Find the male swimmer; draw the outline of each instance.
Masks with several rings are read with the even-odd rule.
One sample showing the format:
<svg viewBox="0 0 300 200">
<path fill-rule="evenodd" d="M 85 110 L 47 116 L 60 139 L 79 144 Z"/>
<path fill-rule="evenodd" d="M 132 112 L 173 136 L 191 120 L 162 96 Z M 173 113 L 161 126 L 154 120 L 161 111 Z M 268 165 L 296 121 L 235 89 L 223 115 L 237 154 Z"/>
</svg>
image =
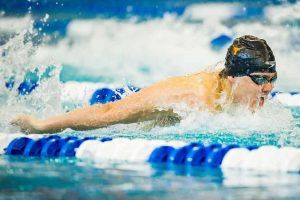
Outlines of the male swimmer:
<svg viewBox="0 0 300 200">
<path fill-rule="evenodd" d="M 249 35 L 246 35 L 234 40 L 232 45 L 228 49 L 225 63 L 225 67 L 222 71 L 208 72 L 201 72 L 189 75 L 174 77 L 166 79 L 132 94 L 121 100 L 110 103 L 83 107 L 67 113 L 45 119 L 37 119 L 33 117 L 25 115 L 20 116 L 15 119 L 12 124 L 20 127 L 21 131 L 28 133 L 53 133 L 62 131 L 68 128 L 75 130 L 86 130 L 95 129 L 121 123 L 131 123 L 152 120 L 160 116 L 176 116 L 172 109 L 175 104 L 183 103 L 193 109 L 200 110 L 208 110 L 214 112 L 221 112 L 227 105 L 240 104 L 254 111 L 258 107 L 263 106 L 267 96 L 271 91 L 277 78 L 276 65 L 275 58 L 271 49 L 268 45 L 265 40 Z"/>
</svg>

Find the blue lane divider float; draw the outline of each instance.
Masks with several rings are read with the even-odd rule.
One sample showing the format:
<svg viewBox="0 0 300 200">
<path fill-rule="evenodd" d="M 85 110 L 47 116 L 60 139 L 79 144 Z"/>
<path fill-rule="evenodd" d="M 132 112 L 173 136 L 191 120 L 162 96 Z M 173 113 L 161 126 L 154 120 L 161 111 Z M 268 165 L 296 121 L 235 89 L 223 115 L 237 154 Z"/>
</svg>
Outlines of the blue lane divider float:
<svg viewBox="0 0 300 200">
<path fill-rule="evenodd" d="M 216 167 L 220 166 L 224 156 L 230 149 L 240 147 L 237 145 L 229 145 L 224 147 L 220 144 L 215 144 L 209 145 L 205 147 L 202 143 L 192 143 L 177 149 L 168 146 L 164 146 L 156 148 L 151 154 L 149 158 L 149 162 L 163 163 L 163 162 L 180 165 L 185 164 L 185 165 L 198 166 Z"/>
<path fill-rule="evenodd" d="M 91 105 L 99 103 L 101 104 L 105 104 L 109 102 L 113 102 L 122 99 L 122 97 L 126 92 L 126 90 L 128 90 L 132 92 L 136 92 L 140 90 L 141 89 L 134 86 L 127 86 L 127 88 L 116 88 L 115 90 L 108 88 L 101 88 L 96 90 L 92 95 L 89 101 L 89 102 Z"/>
<path fill-rule="evenodd" d="M 224 34 L 222 34 L 220 35 L 215 38 L 214 38 L 210 41 L 210 45 L 212 49 L 217 51 L 220 50 L 233 40 L 232 37 L 229 36 Z"/>
<path fill-rule="evenodd" d="M 9 143 L 8 147 L 5 150 L 5 154 L 8 155 L 22 155 L 22 154 L 26 147 L 26 145 L 32 141 L 33 141 L 32 139 L 25 137 L 20 137 L 22 138 L 17 138 L 13 140 L 13 141 Z"/>
<path fill-rule="evenodd" d="M 27 157 L 29 156 L 52 157 L 70 157 L 75 156 L 75 151 L 84 141 L 91 140 L 98 140 L 101 142 L 105 142 L 113 139 L 108 137 L 101 138 L 91 137 L 87 137 L 80 139 L 74 136 L 71 136 L 63 138 L 57 135 L 52 135 L 46 137 L 35 139 L 24 137 L 20 137 L 16 138 L 10 142 L 6 148 L 4 149 L 5 155 L 22 155 Z"/>
<path fill-rule="evenodd" d="M 170 153 L 171 153 L 176 149 L 170 146 L 162 146 L 160 147 L 159 147 L 153 150 L 153 151 L 150 156 L 148 161 L 150 162 L 157 163 L 162 163 L 167 161 L 170 155 Z"/>
<path fill-rule="evenodd" d="M 225 168 L 231 168 L 243 170 L 261 170 L 272 171 L 295 172 L 300 172 L 300 149 L 292 147 L 284 147 L 280 148 L 273 146 L 263 146 L 259 147 L 255 146 L 241 147 L 235 144 L 229 145 L 215 144 L 205 145 L 198 142 L 189 144 L 179 141 L 170 141 L 137 139 L 131 140 L 124 138 L 118 138 L 113 140 L 109 137 L 98 138 L 96 137 L 88 137 L 80 138 L 73 136 L 65 137 L 61 137 L 57 135 L 53 135 L 39 138 L 19 137 L 9 141 L 4 151 L 6 155 L 38 156 L 41 157 L 76 157 L 82 159 L 88 159 L 95 162 L 102 162 L 102 160 L 123 160 L 136 162 L 145 161 L 153 163 L 164 163 L 168 165 L 197 166 L 212 168 L 220 167 Z"/>
<path fill-rule="evenodd" d="M 220 166 L 224 157 L 229 150 L 234 148 L 238 148 L 240 146 L 236 145 L 229 145 L 223 148 L 221 147 L 222 146 L 211 149 L 211 150 L 207 155 L 207 157 L 205 161 L 206 165 L 210 167 L 216 167 Z"/>
<path fill-rule="evenodd" d="M 41 156 L 44 157 L 57 157 L 60 151 L 68 141 L 72 140 L 76 140 L 79 138 L 72 136 L 64 138 L 54 138 L 47 141 L 43 146 L 41 150 Z"/>
<path fill-rule="evenodd" d="M 201 143 L 191 143 L 191 144 L 184 146 L 175 150 L 171 153 L 170 154 L 167 161 L 170 163 L 177 164 L 185 164 L 187 154 L 194 148 L 196 147 L 203 146 Z"/>
<path fill-rule="evenodd" d="M 43 147 L 49 140 L 57 138 L 58 139 L 61 137 L 57 135 L 53 135 L 48 137 L 38 139 L 36 140 L 32 140 L 29 142 L 27 144 L 23 152 L 23 155 L 26 156 L 39 156 Z"/>
<path fill-rule="evenodd" d="M 296 95 L 300 94 L 300 92 L 295 91 L 285 92 L 275 91 L 271 93 L 272 98 L 273 97 L 277 95 L 284 94 L 288 94 L 294 96 L 292 95 Z"/>
</svg>

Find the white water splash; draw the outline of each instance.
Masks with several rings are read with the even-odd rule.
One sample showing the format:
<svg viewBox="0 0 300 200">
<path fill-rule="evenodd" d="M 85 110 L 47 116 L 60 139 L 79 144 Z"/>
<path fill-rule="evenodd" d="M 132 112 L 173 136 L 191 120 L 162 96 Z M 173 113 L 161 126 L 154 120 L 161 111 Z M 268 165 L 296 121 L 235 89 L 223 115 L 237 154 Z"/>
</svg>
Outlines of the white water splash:
<svg viewBox="0 0 300 200">
<path fill-rule="evenodd" d="M 179 110 L 177 110 L 177 114 L 178 112 L 182 118 L 181 122 L 171 127 L 157 127 L 151 130 L 151 133 L 158 133 L 162 134 L 169 133 L 179 134 L 192 133 L 226 132 L 236 134 L 247 134 L 257 132 L 264 134 L 275 133 L 279 134 L 282 132 L 286 132 L 291 131 L 295 128 L 295 124 L 293 122 L 293 117 L 290 110 L 283 107 L 280 103 L 273 101 L 268 101 L 263 108 L 261 108 L 254 113 L 250 112 L 247 108 L 243 107 L 233 107 L 228 110 L 224 112 L 218 113 L 212 113 L 208 111 L 199 112 L 195 111 L 189 109 L 184 106 Z"/>
<path fill-rule="evenodd" d="M 234 9 L 238 11 L 240 7 L 221 7 L 227 13 L 214 17 L 214 23 L 207 23 L 211 17 L 204 15 L 196 15 L 197 11 L 209 8 L 209 4 L 201 7 L 190 7 L 182 17 L 166 14 L 162 19 L 152 19 L 140 22 L 134 18 L 122 21 L 113 18 L 108 19 L 75 20 L 68 26 L 67 35 L 56 44 L 42 46 L 38 48 L 34 47 L 31 42 L 23 43 L 26 33 L 33 33 L 31 28 L 24 30 L 25 27 L 10 29 L 19 33 L 5 45 L 1 47 L 1 51 L 5 50 L 10 55 L 1 60 L 1 73 L 9 75 L 16 72 L 16 85 L 21 82 L 26 70 L 32 70 L 37 66 L 42 70 L 52 63 L 68 64 L 91 74 L 98 74 L 115 78 L 113 84 L 124 83 L 124 79 L 130 80 L 134 83 L 143 86 L 151 84 L 168 76 L 188 73 L 205 69 L 205 67 L 225 58 L 226 47 L 217 52 L 213 51 L 208 44 L 213 37 L 225 33 L 233 37 L 245 34 L 253 34 L 266 39 L 274 51 L 277 59 L 279 76 L 277 90 L 300 90 L 300 80 L 297 75 L 298 70 L 299 49 L 296 42 L 299 34 L 299 27 L 287 28 L 278 23 L 282 18 L 272 21 L 270 16 L 266 18 L 271 22 L 266 23 L 260 22 L 243 22 L 235 24 L 231 27 L 225 26 L 221 21 L 232 16 L 228 10 Z M 180 133 L 197 130 L 214 131 L 226 131 L 238 133 L 243 133 L 251 131 L 270 132 L 278 132 L 282 130 L 290 130 L 292 125 L 292 117 L 289 111 L 281 106 L 271 103 L 254 114 L 242 109 L 238 109 L 233 112 L 214 114 L 207 112 L 200 113 L 190 112 L 185 114 L 183 120 L 177 125 L 165 128 L 154 128 L 151 133 L 162 133 L 169 132 Z M 57 113 L 61 107 L 60 96 L 60 85 L 58 79 L 59 68 L 55 68 L 53 78 L 45 80 L 30 96 L 20 98 L 15 90 L 9 92 L 4 86 L 5 80 L 1 78 L 1 112 L 5 125 L 16 113 L 25 112 L 44 117 Z M 128 131 L 131 127 L 135 130 L 142 128 L 136 125 L 128 126 L 121 125 L 102 130 L 115 132 Z M 8 23 L 5 18 L 1 23 Z M 205 23 L 196 21 L 200 19 Z M 279 12 L 281 8 L 276 6 Z M 26 18 L 29 23 L 32 20 Z M 289 7 L 284 9 L 295 9 Z M 44 19 L 48 19 L 47 14 Z M 293 19 L 298 17 L 293 15 Z"/>
<path fill-rule="evenodd" d="M 266 8 L 265 12 L 266 18 L 260 21 L 232 21 L 232 25 L 228 26 L 224 21 L 230 21 L 232 16 L 244 12 L 242 7 L 238 4 L 205 4 L 201 5 L 193 5 L 187 8 L 183 16 L 167 14 L 162 18 L 139 21 L 134 17 L 127 20 L 119 20 L 112 18 L 106 19 L 74 20 L 68 25 L 66 37 L 54 45 L 44 45 L 37 53 L 35 59 L 41 62 L 50 55 L 59 63 L 71 66 L 86 74 L 97 75 L 111 78 L 115 84 L 123 84 L 126 80 L 140 86 L 145 86 L 163 79 L 169 76 L 186 74 L 201 70 L 207 66 L 215 63 L 224 60 L 227 46 L 218 51 L 211 50 L 210 41 L 221 34 L 227 34 L 233 38 L 247 34 L 255 35 L 266 40 L 273 50 L 278 64 L 278 79 L 276 89 L 281 91 L 300 90 L 300 80 L 297 76 L 299 71 L 298 64 L 300 52 L 299 38 L 300 32 L 299 26 L 286 26 L 280 22 L 290 20 L 297 20 L 299 15 L 294 12 L 298 10 L 298 4 L 291 6 L 271 6 Z M 213 7 L 222 10 L 224 14 L 216 14 L 212 16 L 202 10 L 209 10 Z M 281 15 L 280 19 L 273 18 L 274 12 L 281 13 L 281 11 L 285 13 L 291 12 L 293 16 L 287 15 Z"/>
<path fill-rule="evenodd" d="M 32 40 L 38 33 L 33 30 L 32 24 L 32 20 L 27 20 L 28 24 L 21 23 L 19 27 L 16 26 L 11 37 L 4 45 L 0 46 L 0 53 L 1 57 L 0 62 L 0 70 L 1 74 L 0 83 L 0 110 L 1 120 L 0 125 L 1 131 L 11 131 L 8 129 L 15 130 L 7 124 L 18 114 L 25 113 L 35 115 L 40 117 L 52 115 L 57 112 L 61 111 L 59 74 L 60 68 L 54 65 L 50 62 L 36 62 L 32 59 L 38 47 L 34 45 Z M 40 78 L 49 66 L 53 68 L 50 74 L 50 78 L 46 78 L 38 82 L 39 86 L 29 95 L 22 96 L 18 94 L 17 88 L 23 81 L 26 73 L 35 71 Z M 13 77 L 14 85 L 12 89 L 8 89 L 5 85 Z"/>
</svg>

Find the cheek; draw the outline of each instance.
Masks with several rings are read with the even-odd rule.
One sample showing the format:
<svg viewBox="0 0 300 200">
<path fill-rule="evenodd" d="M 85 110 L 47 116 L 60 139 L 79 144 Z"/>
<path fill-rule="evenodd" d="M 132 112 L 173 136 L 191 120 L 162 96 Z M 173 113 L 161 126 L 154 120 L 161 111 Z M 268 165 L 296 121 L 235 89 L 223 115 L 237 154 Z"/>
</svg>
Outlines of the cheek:
<svg viewBox="0 0 300 200">
<path fill-rule="evenodd" d="M 247 80 L 246 84 L 245 82 L 244 88 L 246 88 L 246 93 L 250 94 L 249 95 L 249 96 L 256 95 L 258 94 L 256 93 L 259 93 L 261 89 L 260 86 L 259 86 L 256 84 L 251 80 Z"/>
</svg>

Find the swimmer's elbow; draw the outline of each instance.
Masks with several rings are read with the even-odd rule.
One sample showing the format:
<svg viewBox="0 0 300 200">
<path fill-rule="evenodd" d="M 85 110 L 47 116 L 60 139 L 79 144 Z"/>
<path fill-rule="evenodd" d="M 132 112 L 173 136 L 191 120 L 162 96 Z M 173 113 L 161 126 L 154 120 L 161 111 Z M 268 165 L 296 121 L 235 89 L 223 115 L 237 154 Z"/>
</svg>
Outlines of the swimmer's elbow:
<svg viewBox="0 0 300 200">
<path fill-rule="evenodd" d="M 99 114 L 103 114 L 109 112 L 113 107 L 111 103 L 106 103 L 108 104 L 99 104 L 93 105 L 93 106 Z"/>
</svg>

